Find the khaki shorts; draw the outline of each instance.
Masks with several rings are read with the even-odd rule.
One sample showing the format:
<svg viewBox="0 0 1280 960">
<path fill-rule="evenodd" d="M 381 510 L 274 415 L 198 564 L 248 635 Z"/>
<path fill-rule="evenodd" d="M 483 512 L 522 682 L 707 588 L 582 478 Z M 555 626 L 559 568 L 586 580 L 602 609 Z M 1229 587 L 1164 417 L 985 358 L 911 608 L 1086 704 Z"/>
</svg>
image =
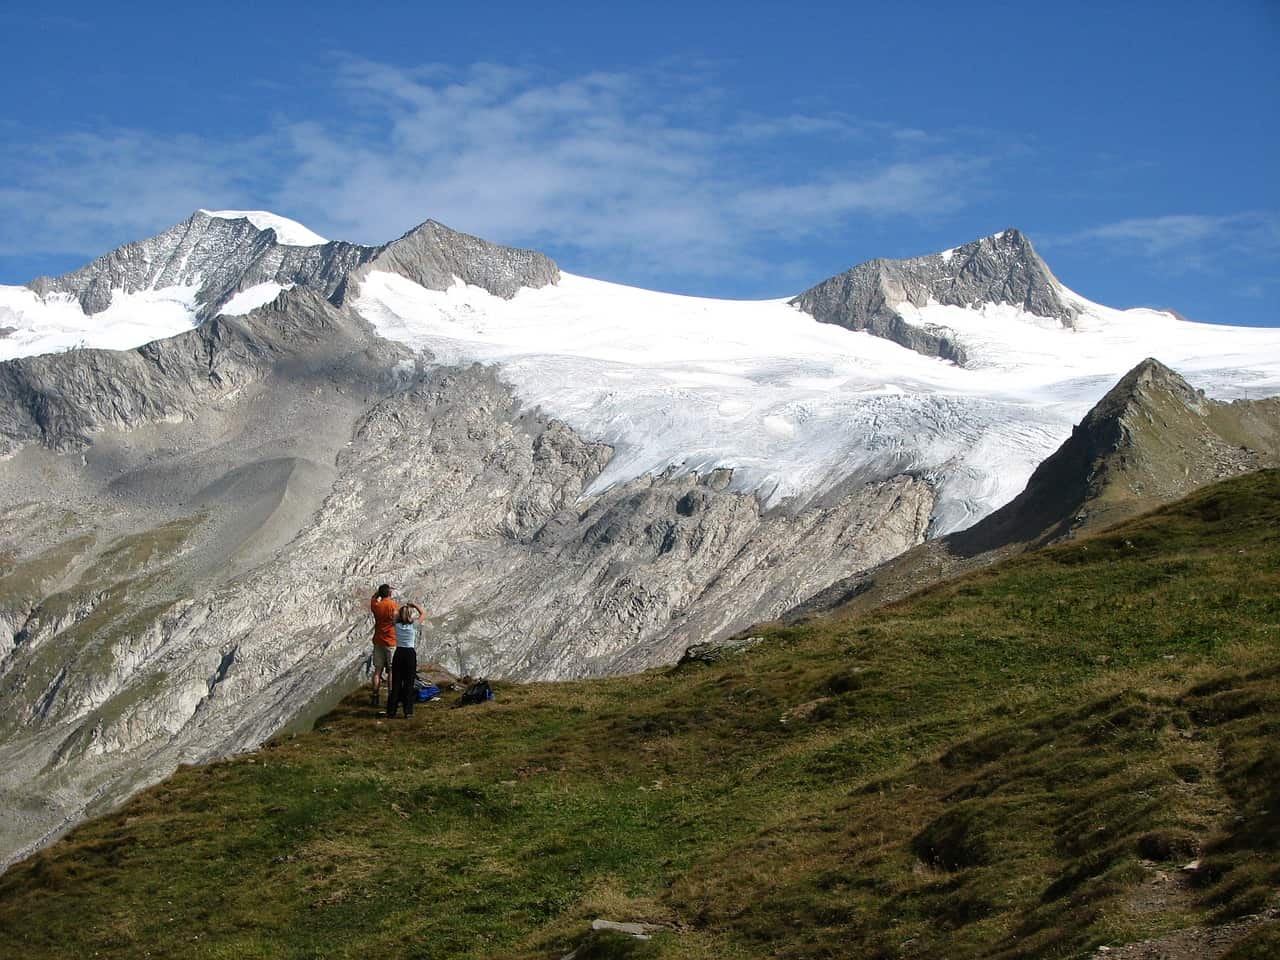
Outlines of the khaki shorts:
<svg viewBox="0 0 1280 960">
<path fill-rule="evenodd" d="M 375 672 L 382 669 L 390 670 L 392 658 L 396 647 L 390 647 L 374 642 L 373 647 L 372 667 Z"/>
</svg>

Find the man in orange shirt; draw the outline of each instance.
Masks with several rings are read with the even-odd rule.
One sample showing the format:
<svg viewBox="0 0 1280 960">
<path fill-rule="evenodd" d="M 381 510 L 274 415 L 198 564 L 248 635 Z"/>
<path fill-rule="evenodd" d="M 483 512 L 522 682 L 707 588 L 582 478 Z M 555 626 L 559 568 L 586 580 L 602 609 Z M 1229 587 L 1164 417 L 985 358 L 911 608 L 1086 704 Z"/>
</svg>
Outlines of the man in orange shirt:
<svg viewBox="0 0 1280 960">
<path fill-rule="evenodd" d="M 370 608 L 375 620 L 373 637 L 372 678 L 371 702 L 375 706 L 379 706 L 379 693 L 384 671 L 390 684 L 391 661 L 396 647 L 395 630 L 395 619 L 399 606 L 391 596 L 392 591 L 390 585 L 383 583 L 371 598 Z"/>
</svg>

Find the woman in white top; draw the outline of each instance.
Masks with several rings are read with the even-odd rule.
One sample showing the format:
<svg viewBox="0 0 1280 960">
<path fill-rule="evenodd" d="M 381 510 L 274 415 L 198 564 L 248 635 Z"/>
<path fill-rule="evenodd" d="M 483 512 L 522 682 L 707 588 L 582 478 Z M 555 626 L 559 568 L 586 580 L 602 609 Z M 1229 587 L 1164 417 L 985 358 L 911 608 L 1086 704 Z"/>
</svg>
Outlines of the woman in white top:
<svg viewBox="0 0 1280 960">
<path fill-rule="evenodd" d="M 396 718 L 397 704 L 403 704 L 404 717 L 412 717 L 416 698 L 415 684 L 416 676 L 416 644 L 420 625 L 414 619 L 421 621 L 425 616 L 423 609 L 415 603 L 410 602 L 401 605 L 396 615 L 394 625 L 396 645 L 391 667 L 391 680 L 387 713 L 387 718 Z"/>
</svg>

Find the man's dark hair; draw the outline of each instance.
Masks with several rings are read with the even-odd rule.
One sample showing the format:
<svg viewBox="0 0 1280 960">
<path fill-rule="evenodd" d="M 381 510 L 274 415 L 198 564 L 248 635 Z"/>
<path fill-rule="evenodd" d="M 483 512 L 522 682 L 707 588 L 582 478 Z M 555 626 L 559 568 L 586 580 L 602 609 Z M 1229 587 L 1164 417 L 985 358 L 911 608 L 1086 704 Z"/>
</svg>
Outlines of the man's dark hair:
<svg viewBox="0 0 1280 960">
<path fill-rule="evenodd" d="M 381 598 L 387 598 L 391 596 L 392 590 L 391 585 L 384 583 L 379 586 L 377 590 L 377 595 Z"/>
</svg>

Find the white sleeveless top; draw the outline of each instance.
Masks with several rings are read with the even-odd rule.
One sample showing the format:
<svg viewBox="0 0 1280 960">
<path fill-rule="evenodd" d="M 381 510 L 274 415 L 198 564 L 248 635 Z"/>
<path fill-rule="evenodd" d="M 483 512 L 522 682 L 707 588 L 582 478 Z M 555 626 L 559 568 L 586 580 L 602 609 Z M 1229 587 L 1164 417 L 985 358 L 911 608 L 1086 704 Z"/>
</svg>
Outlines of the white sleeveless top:
<svg viewBox="0 0 1280 960">
<path fill-rule="evenodd" d="M 395 625 L 395 630 L 396 646 L 411 649 L 415 647 L 418 628 L 416 624 L 405 624 L 397 622 Z"/>
</svg>

